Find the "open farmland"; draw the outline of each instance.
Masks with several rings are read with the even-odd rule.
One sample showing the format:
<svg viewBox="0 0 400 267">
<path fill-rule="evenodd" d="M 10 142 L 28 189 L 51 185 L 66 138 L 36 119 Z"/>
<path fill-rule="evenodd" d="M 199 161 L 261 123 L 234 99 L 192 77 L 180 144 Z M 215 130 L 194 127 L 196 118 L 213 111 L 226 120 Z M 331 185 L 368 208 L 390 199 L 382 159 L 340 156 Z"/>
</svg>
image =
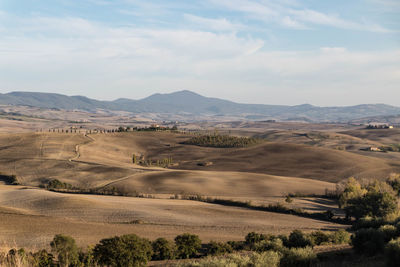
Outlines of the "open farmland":
<svg viewBox="0 0 400 267">
<path fill-rule="evenodd" d="M 283 138 L 294 133 L 282 130 L 279 134 L 268 132 L 268 137 L 248 147 L 228 148 L 202 147 L 184 144 L 194 134 L 166 132 L 132 132 L 92 134 L 64 133 L 4 133 L 0 135 L 0 172 L 9 175 L 14 174 L 21 185 L 17 186 L 3 184 L 0 188 L 0 236 L 5 242 L 27 247 L 46 246 L 55 234 L 63 233 L 74 237 L 81 246 L 95 243 L 102 238 L 129 233 L 136 233 L 151 239 L 163 236 L 170 239 L 183 232 L 197 233 L 203 240 L 239 240 L 250 231 L 262 232 L 287 233 L 297 228 L 309 231 L 318 229 L 329 230 L 344 228 L 339 224 L 286 214 L 179 199 L 169 199 L 176 196 L 195 195 L 220 199 L 230 199 L 245 202 L 250 201 L 255 205 L 280 205 L 309 212 L 333 211 L 338 216 L 342 214 L 333 201 L 315 198 L 296 198 L 293 203 L 285 203 L 285 195 L 292 193 L 303 195 L 323 195 L 327 192 L 334 192 L 337 183 L 351 176 L 366 178 L 384 178 L 400 169 L 395 160 L 356 151 L 334 149 L 332 144 L 338 140 L 346 145 L 356 141 L 368 143 L 369 139 L 343 133 L 326 133 L 324 140 L 318 145 L 298 141 L 297 137 Z M 55 179 L 70 185 L 76 192 L 92 189 L 111 189 L 123 195 L 143 196 L 147 198 L 51 192 L 45 189 L 48 182 Z M 172 157 L 172 164 L 168 169 L 153 165 L 133 164 L 133 155 L 154 161 Z M 310 132 L 309 136 L 320 136 Z M 261 134 L 254 132 L 254 136 Z"/>
</svg>

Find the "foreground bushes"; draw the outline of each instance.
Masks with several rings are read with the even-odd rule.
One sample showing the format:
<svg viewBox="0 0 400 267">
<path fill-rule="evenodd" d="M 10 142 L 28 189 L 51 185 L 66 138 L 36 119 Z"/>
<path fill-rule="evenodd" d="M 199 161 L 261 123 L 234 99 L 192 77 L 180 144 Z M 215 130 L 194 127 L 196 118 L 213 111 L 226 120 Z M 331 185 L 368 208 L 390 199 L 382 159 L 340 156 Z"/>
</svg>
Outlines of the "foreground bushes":
<svg viewBox="0 0 400 267">
<path fill-rule="evenodd" d="M 229 254 L 223 257 L 209 257 L 177 265 L 183 267 L 223 267 L 227 266 L 232 267 L 253 266 L 266 267 L 307 267 L 317 262 L 317 257 L 310 246 L 306 248 L 296 248 L 288 249 L 283 253 L 271 250 L 260 253 L 252 253 L 247 255 L 239 254 Z"/>
<path fill-rule="evenodd" d="M 176 248 L 177 252 L 177 256 L 182 259 L 185 259 L 190 258 L 196 256 L 196 255 L 201 247 L 201 241 L 197 235 L 194 235 L 186 233 L 185 234 L 179 235 L 175 238 Z"/>
<path fill-rule="evenodd" d="M 74 239 L 71 237 L 63 235 L 56 235 L 53 240 L 50 244 L 52 251 L 58 255 L 57 259 L 60 265 L 61 266 L 65 266 L 67 267 L 71 265 L 73 266 L 78 265 L 79 260 L 78 257 L 78 248 L 76 244 Z"/>
<path fill-rule="evenodd" d="M 153 255 L 152 256 L 153 261 L 154 260 L 161 260 L 174 259 L 176 254 L 175 248 L 175 244 L 171 242 L 164 238 L 159 238 L 152 242 Z"/>
<path fill-rule="evenodd" d="M 303 248 L 293 248 L 285 252 L 280 262 L 280 267 L 307 267 L 312 265 L 312 264 L 317 262 L 317 255 L 312 251 L 314 250 L 310 247 L 307 247 Z"/>
<path fill-rule="evenodd" d="M 119 237 L 115 237 L 101 240 L 99 244 L 95 246 L 94 251 L 94 255 L 100 265 L 111 266 L 146 266 L 147 262 L 151 259 L 152 251 L 152 247 L 150 241 L 139 237 L 136 235 L 132 234 L 130 235 L 124 235 Z"/>
<path fill-rule="evenodd" d="M 225 266 L 233 267 L 252 266 L 275 267 L 279 266 L 281 257 L 279 253 L 273 251 L 270 251 L 259 254 L 260 253 L 253 253 L 249 255 L 234 254 L 230 254 L 223 257 L 210 257 L 197 260 L 180 264 L 176 266 L 183 267 L 227 267 Z"/>
<path fill-rule="evenodd" d="M 385 253 L 386 263 L 388 267 L 394 267 L 399 266 L 400 260 L 400 238 L 398 238 L 390 241 L 385 248 Z"/>
</svg>

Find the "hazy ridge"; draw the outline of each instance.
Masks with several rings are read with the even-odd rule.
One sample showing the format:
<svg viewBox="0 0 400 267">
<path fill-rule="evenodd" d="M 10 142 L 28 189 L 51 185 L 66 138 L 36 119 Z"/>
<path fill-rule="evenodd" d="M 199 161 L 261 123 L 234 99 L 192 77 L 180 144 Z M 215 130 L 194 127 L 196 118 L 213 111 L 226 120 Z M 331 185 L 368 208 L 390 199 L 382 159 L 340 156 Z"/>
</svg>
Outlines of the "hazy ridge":
<svg viewBox="0 0 400 267">
<path fill-rule="evenodd" d="M 220 117 L 233 117 L 242 118 L 250 120 L 267 120 L 271 119 L 295 121 L 326 122 L 346 122 L 371 117 L 393 116 L 400 115 L 400 107 L 393 106 L 382 104 L 366 104 L 353 106 L 337 107 L 320 107 L 307 104 L 293 106 L 277 105 L 247 104 L 242 104 L 222 99 L 205 97 L 190 91 L 185 90 L 168 94 L 155 94 L 143 99 L 138 100 L 126 99 L 122 98 L 112 101 L 101 101 L 88 98 L 84 96 L 68 96 L 60 94 L 32 92 L 13 92 L 5 94 L 0 94 L 0 104 L 9 105 L 16 105 L 31 106 L 45 108 L 53 108 L 69 110 L 77 110 L 94 111 L 101 109 L 116 111 L 125 111 L 137 114 L 146 113 L 165 114 L 185 116 L 189 118 L 193 115 L 199 116 Z"/>
</svg>

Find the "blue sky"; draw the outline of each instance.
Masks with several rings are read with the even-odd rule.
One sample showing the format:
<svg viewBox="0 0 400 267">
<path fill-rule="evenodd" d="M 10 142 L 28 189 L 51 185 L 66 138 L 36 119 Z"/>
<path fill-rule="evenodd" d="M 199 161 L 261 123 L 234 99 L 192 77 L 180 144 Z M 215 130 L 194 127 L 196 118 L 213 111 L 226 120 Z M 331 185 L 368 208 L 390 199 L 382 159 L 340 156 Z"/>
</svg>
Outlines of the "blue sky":
<svg viewBox="0 0 400 267">
<path fill-rule="evenodd" d="M 399 105 L 400 93 L 400 1 L 396 0 L 279 0 L 206 0 L 200 1 L 120 0 L 0 0 L 0 92 L 19 91 L 36 91 L 62 93 L 69 95 L 85 95 L 96 99 L 141 98 L 157 92 L 165 93 L 180 90 L 191 90 L 207 96 L 218 97 L 246 103 L 285 104 L 292 105 L 306 103 L 325 106 L 358 104 L 363 103 L 384 103 Z"/>
</svg>

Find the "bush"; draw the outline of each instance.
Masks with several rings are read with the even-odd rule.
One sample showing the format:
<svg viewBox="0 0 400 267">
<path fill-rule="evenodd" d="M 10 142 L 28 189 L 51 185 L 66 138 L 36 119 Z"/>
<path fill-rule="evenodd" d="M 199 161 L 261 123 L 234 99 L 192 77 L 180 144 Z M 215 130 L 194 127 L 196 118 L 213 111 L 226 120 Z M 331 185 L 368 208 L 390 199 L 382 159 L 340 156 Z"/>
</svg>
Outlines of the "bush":
<svg viewBox="0 0 400 267">
<path fill-rule="evenodd" d="M 228 241 L 227 244 L 230 245 L 233 250 L 236 251 L 244 250 L 245 248 L 245 242 L 243 241 Z"/>
<path fill-rule="evenodd" d="M 15 185 L 19 185 L 18 179 L 17 179 L 15 175 L 5 175 L 0 173 L 0 181 L 4 181 L 6 184 Z"/>
<path fill-rule="evenodd" d="M 53 252 L 57 253 L 57 258 L 61 266 L 66 266 L 78 264 L 79 261 L 78 256 L 78 248 L 76 244 L 74 239 L 71 237 L 59 234 L 54 237 L 52 242 L 50 244 L 51 247 Z"/>
<path fill-rule="evenodd" d="M 146 266 L 147 262 L 151 259 L 152 251 L 151 243 L 146 239 L 141 238 L 134 234 L 118 236 L 112 238 L 102 239 L 99 244 L 96 245 L 94 249 L 94 254 L 99 264 L 110 266 L 120 266 L 133 267 Z"/>
<path fill-rule="evenodd" d="M 312 242 L 310 240 L 302 231 L 298 230 L 294 230 L 289 236 L 286 246 L 292 248 L 296 248 L 303 247 L 312 246 Z"/>
<path fill-rule="evenodd" d="M 399 266 L 400 260 L 400 238 L 398 238 L 393 240 L 392 240 L 386 245 L 385 250 L 385 257 L 386 263 L 388 267 L 395 267 Z"/>
<path fill-rule="evenodd" d="M 341 229 L 337 231 L 336 231 L 331 234 L 331 242 L 334 244 L 349 244 L 351 240 L 351 234 L 348 232 L 342 229 Z"/>
<path fill-rule="evenodd" d="M 41 250 L 33 254 L 33 256 L 34 266 L 43 267 L 49 267 L 53 266 L 53 262 L 54 258 L 52 254 L 50 254 L 44 249 Z"/>
<path fill-rule="evenodd" d="M 217 242 L 212 241 L 208 244 L 207 245 L 207 250 L 206 254 L 209 255 L 213 256 L 226 254 L 228 253 L 232 253 L 233 251 L 232 247 L 228 244 L 227 243 Z"/>
<path fill-rule="evenodd" d="M 397 228 L 395 226 L 391 225 L 384 225 L 377 229 L 381 232 L 382 232 L 385 244 L 386 243 L 390 241 L 390 240 L 396 237 L 397 237 L 398 233 Z"/>
<path fill-rule="evenodd" d="M 362 187 L 355 179 L 350 179 L 345 189 L 340 198 L 340 205 L 344 208 L 347 217 L 353 217 L 357 220 L 365 216 L 383 217 L 397 210 L 397 199 L 391 186 L 384 182 L 380 182 L 376 181 L 370 184 L 366 187 Z"/>
<path fill-rule="evenodd" d="M 259 252 L 263 252 L 272 250 L 278 252 L 282 252 L 286 249 L 284 245 L 283 246 L 283 241 L 279 238 L 275 238 L 268 240 L 264 240 L 255 245 L 255 251 Z"/>
<path fill-rule="evenodd" d="M 355 230 L 361 229 L 364 228 L 378 228 L 383 225 L 385 224 L 385 220 L 383 218 L 379 218 L 368 216 L 366 216 L 361 218 L 352 225 L 352 229 Z"/>
<path fill-rule="evenodd" d="M 266 240 L 266 236 L 264 234 L 254 233 L 256 232 L 251 232 L 246 235 L 245 240 L 246 245 L 249 245 L 252 249 L 253 246 L 261 241 Z"/>
<path fill-rule="evenodd" d="M 356 232 L 352 237 L 352 244 L 356 252 L 358 253 L 370 255 L 375 255 L 375 254 L 383 251 L 384 247 L 384 234 L 380 231 L 376 229 L 370 228 L 366 229 L 361 229 Z"/>
<path fill-rule="evenodd" d="M 86 252 L 85 252 L 81 250 L 79 252 L 79 260 L 81 264 L 80 267 L 90 267 L 95 266 L 94 251 L 93 252 L 94 248 L 92 247 L 88 247 Z"/>
<path fill-rule="evenodd" d="M 240 267 L 244 266 L 265 267 L 279 267 L 280 257 L 279 253 L 270 251 L 259 254 L 260 253 L 254 253 L 249 255 L 231 254 L 226 255 L 222 257 L 210 257 L 197 260 L 180 264 L 177 266 L 184 267 Z"/>
<path fill-rule="evenodd" d="M 329 243 L 331 240 L 330 235 L 321 231 L 313 231 L 309 236 L 309 238 L 313 246 L 315 245 L 319 245 Z"/>
<path fill-rule="evenodd" d="M 73 189 L 73 186 L 70 184 L 62 182 L 57 179 L 52 179 L 51 181 L 50 179 L 45 187 L 48 189 Z"/>
<path fill-rule="evenodd" d="M 280 267 L 308 267 L 315 263 L 317 260 L 317 255 L 312 251 L 314 250 L 310 247 L 307 247 L 303 248 L 292 248 L 285 253 L 282 258 L 280 262 Z"/>
<path fill-rule="evenodd" d="M 184 233 L 186 234 L 179 235 L 175 238 L 175 242 L 177 249 L 177 254 L 179 258 L 181 258 L 185 259 L 190 258 L 196 256 L 196 255 L 201 247 L 201 241 L 197 235 L 193 235 L 188 233 Z"/>
<path fill-rule="evenodd" d="M 153 254 L 152 259 L 155 260 L 161 260 L 174 259 L 175 257 L 175 247 L 173 243 L 169 241 L 164 238 L 159 238 L 152 242 Z"/>
</svg>

